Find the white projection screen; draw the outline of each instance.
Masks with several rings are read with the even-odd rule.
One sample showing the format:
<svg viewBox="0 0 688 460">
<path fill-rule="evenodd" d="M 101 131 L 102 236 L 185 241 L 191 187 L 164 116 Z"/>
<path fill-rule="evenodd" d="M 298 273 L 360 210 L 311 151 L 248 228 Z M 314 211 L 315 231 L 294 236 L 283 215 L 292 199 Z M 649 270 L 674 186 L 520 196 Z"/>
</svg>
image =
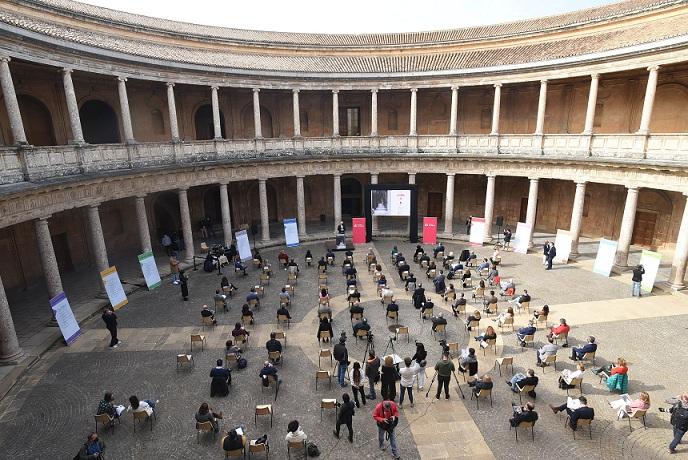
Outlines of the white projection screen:
<svg viewBox="0 0 688 460">
<path fill-rule="evenodd" d="M 372 216 L 410 216 L 411 212 L 411 190 L 371 190 L 371 212 Z"/>
</svg>

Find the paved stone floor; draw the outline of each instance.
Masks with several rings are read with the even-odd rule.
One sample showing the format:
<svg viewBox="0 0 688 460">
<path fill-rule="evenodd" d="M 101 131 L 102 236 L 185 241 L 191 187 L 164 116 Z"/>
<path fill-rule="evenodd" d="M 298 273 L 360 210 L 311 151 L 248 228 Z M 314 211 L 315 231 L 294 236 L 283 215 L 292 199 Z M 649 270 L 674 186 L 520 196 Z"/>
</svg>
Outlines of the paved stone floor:
<svg viewBox="0 0 688 460">
<path fill-rule="evenodd" d="M 246 354 L 250 367 L 233 372 L 233 386 L 227 398 L 209 398 L 209 371 L 215 359 L 223 357 L 222 346 L 239 314 L 246 293 L 259 277 L 253 267 L 246 278 L 227 275 L 240 291 L 230 302 L 231 312 L 218 315 L 220 326 L 202 331 L 199 312 L 201 304 L 210 302 L 220 279 L 216 273 L 191 272 L 189 302 L 182 302 L 178 287 L 166 282 L 160 290 L 133 292 L 128 305 L 119 311 L 121 345 L 116 351 L 107 349 L 108 334 L 98 317 L 85 323 L 83 336 L 70 348 L 56 345 L 35 364 L 0 403 L 0 442 L 3 458 L 71 458 L 93 425 L 92 415 L 103 392 L 111 390 L 121 402 L 131 394 L 160 399 L 158 419 L 152 430 L 133 431 L 129 413 L 114 432 L 101 433 L 112 458 L 220 458 L 219 438 L 197 441 L 192 416 L 201 402 L 208 401 L 215 410 L 224 410 L 223 430 L 243 422 L 252 438 L 268 433 L 274 458 L 286 458 L 284 436 L 289 419 L 298 418 L 310 438 L 320 446 L 324 458 L 350 458 L 350 444 L 331 435 L 335 415 L 326 412 L 320 422 L 319 399 L 341 396 L 341 388 L 320 383 L 316 392 L 314 374 L 318 367 L 317 316 L 317 269 L 304 267 L 303 256 L 309 247 L 315 256 L 325 253 L 321 242 L 288 249 L 302 267 L 291 310 L 294 321 L 288 329 L 285 362 L 279 369 L 283 382 L 276 402 L 273 392 L 262 392 L 257 374 L 265 357 L 264 342 L 276 325 L 277 292 L 286 281 L 286 272 L 277 269 L 256 316 Z M 536 426 L 534 443 L 524 434 L 516 445 L 513 431 L 509 432 L 510 401 L 517 401 L 493 367 L 495 352 L 480 353 L 480 373 L 488 372 L 495 377 L 494 406 L 461 399 L 453 382 L 451 401 L 437 401 L 416 392 L 416 407 L 404 406 L 398 435 L 402 458 L 514 458 L 543 458 L 553 449 L 570 458 L 661 458 L 670 439 L 668 418 L 655 410 L 667 398 L 685 390 L 686 340 L 672 340 L 684 336 L 688 311 L 685 295 L 656 295 L 631 300 L 629 276 L 605 278 L 591 272 L 584 262 L 544 271 L 538 254 L 525 255 L 509 253 L 503 255 L 502 276 L 513 277 L 519 290 L 526 287 L 533 296 L 532 306 L 551 305 L 553 318 L 566 317 L 572 326 L 571 343 L 576 344 L 592 333 L 599 339 L 598 363 L 602 364 L 622 355 L 630 361 L 630 394 L 648 390 L 653 402 L 646 431 L 635 422 L 631 433 L 626 422 L 616 422 L 606 402 L 614 397 L 589 373 L 582 388 L 596 411 L 592 440 L 582 436 L 575 439 L 563 428 L 564 418 L 550 413 L 545 404 L 565 401 L 566 392 L 557 388 L 554 369 L 536 370 L 541 378 L 536 403 L 540 418 Z M 401 306 L 399 322 L 410 327 L 410 336 L 392 342 L 399 356 L 413 355 L 415 339 L 425 343 L 432 364 L 441 351 L 427 321 L 423 324 L 389 261 L 389 251 L 396 241 L 380 239 L 374 245 Z M 371 277 L 358 263 L 366 317 L 372 325 L 378 354 L 386 349 L 390 335 Z M 370 403 L 354 417 L 355 453 L 365 458 L 390 458 L 378 450 Z M 351 331 L 338 252 L 337 265 L 331 269 L 328 284 L 333 295 L 334 329 Z M 515 356 L 515 371 L 534 366 L 534 351 L 516 346 L 513 331 L 499 332 L 497 356 Z M 209 339 L 205 351 L 194 349 L 195 369 L 176 371 L 175 354 L 189 351 L 189 335 L 201 331 Z M 450 319 L 446 338 L 464 347 L 473 342 L 459 321 Z M 266 419 L 253 423 L 253 407 L 272 402 L 275 412 L 273 428 Z M 366 344 L 351 337 L 347 343 L 352 360 L 362 360 Z M 557 369 L 573 368 L 562 349 Z M 260 253 L 274 262 L 279 249 L 266 249 Z M 410 259 L 415 244 L 397 243 Z M 446 245 L 457 254 L 466 245 L 458 242 Z M 449 306 L 433 295 L 438 310 L 449 311 Z M 490 247 L 475 248 L 480 256 L 491 254 Z M 526 322 L 526 314 L 516 316 L 517 327 Z M 535 340 L 542 344 L 545 333 L 540 329 Z M 364 247 L 357 250 L 356 261 L 363 259 Z M 433 372 L 429 367 L 426 390 Z"/>
</svg>

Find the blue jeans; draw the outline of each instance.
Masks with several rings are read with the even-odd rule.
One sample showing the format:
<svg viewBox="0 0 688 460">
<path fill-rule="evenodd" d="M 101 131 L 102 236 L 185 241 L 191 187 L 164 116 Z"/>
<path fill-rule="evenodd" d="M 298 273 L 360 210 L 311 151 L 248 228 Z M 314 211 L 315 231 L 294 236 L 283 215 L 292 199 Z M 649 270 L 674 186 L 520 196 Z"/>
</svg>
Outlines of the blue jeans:
<svg viewBox="0 0 688 460">
<path fill-rule="evenodd" d="M 370 391 L 368 395 L 367 396 L 368 399 L 376 399 L 375 384 L 374 379 L 370 378 L 368 381 L 369 385 L 369 389 Z"/>
<path fill-rule="evenodd" d="M 678 445 L 681 441 L 683 436 L 684 436 L 686 432 L 687 431 L 678 429 L 675 427 L 673 427 L 673 432 L 674 438 L 670 444 L 669 447 L 670 450 L 675 450 Z"/>
<path fill-rule="evenodd" d="M 517 373 L 511 378 L 510 383 L 511 381 L 512 391 L 513 391 L 517 392 L 516 383 L 526 378 L 527 377 L 523 374 L 521 373 Z"/>
<path fill-rule="evenodd" d="M 633 281 L 632 284 L 632 296 L 636 296 L 640 297 L 641 295 L 641 282 Z"/>
<path fill-rule="evenodd" d="M 400 394 L 399 403 L 400 407 L 403 404 L 405 393 L 408 392 L 408 396 L 411 403 L 412 404 L 414 403 L 413 396 L 413 388 L 412 386 L 408 387 L 402 386 L 400 384 Z"/>
<path fill-rule="evenodd" d="M 172 282 L 178 282 L 179 280 L 179 273 L 171 273 L 172 277 Z"/>
<path fill-rule="evenodd" d="M 344 387 L 345 385 L 345 378 L 348 365 L 346 361 L 341 361 L 343 362 L 339 362 L 338 369 L 338 381 L 340 386 Z"/>
<path fill-rule="evenodd" d="M 396 459 L 399 455 L 398 454 L 395 431 L 391 431 L 389 434 L 389 438 L 392 454 Z M 385 435 L 386 431 L 378 426 L 378 434 L 379 448 L 383 450 L 385 439 Z"/>
</svg>

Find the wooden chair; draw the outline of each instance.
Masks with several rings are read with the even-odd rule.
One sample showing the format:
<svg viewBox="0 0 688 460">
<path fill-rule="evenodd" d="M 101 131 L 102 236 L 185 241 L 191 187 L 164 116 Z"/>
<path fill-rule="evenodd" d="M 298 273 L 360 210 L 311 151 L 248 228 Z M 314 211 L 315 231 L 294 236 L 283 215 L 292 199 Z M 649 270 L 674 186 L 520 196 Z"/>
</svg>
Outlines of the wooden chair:
<svg viewBox="0 0 688 460">
<path fill-rule="evenodd" d="M 568 344 L 568 333 L 564 333 L 556 336 L 553 336 L 553 338 L 556 344 L 558 345 L 559 340 L 562 340 L 564 344 Z"/>
<path fill-rule="evenodd" d="M 394 302 L 394 295 L 392 294 L 390 295 L 384 295 L 381 300 L 382 303 L 384 307 Z"/>
<path fill-rule="evenodd" d="M 458 319 L 458 315 L 461 314 L 466 314 L 466 304 L 462 304 L 457 306 L 455 311 L 457 316 L 457 321 Z"/>
<path fill-rule="evenodd" d="M 543 328 L 546 329 L 547 329 L 547 321 L 548 315 L 539 315 L 536 322 L 536 328 L 538 328 L 540 324 L 543 324 Z"/>
<path fill-rule="evenodd" d="M 582 391 L 582 382 L 583 378 L 582 377 L 578 377 L 578 378 L 571 379 L 571 381 L 569 385 L 573 387 L 578 387 L 581 395 L 583 394 Z M 567 393 L 567 397 L 569 394 L 569 390 L 573 388 L 568 388 L 566 389 Z"/>
<path fill-rule="evenodd" d="M 460 346 L 458 342 L 449 342 L 451 343 L 447 343 L 447 348 L 451 357 L 454 353 L 458 354 L 460 349 Z"/>
<path fill-rule="evenodd" d="M 229 451 L 225 451 L 225 458 L 233 458 L 238 457 L 245 458 L 245 448 L 240 448 L 242 449 L 237 449 Z M 224 437 L 221 442 L 222 445 L 224 442 Z"/>
<path fill-rule="evenodd" d="M 202 329 L 204 330 L 206 326 L 213 327 L 216 325 L 212 317 L 201 317 L 202 321 Z"/>
<path fill-rule="evenodd" d="M 268 352 L 268 360 L 276 364 L 282 364 L 284 360 L 283 355 L 280 351 L 274 351 L 272 352 Z"/>
<path fill-rule="evenodd" d="M 278 340 L 284 340 L 284 345 L 282 346 L 286 347 L 287 343 L 287 339 L 286 334 L 284 331 L 273 331 L 275 334 L 275 339 Z"/>
<path fill-rule="evenodd" d="M 255 409 L 254 418 L 254 425 L 257 426 L 257 416 L 263 416 L 270 415 L 270 424 L 272 429 L 273 423 L 273 413 L 271 404 L 264 405 L 256 405 Z"/>
<path fill-rule="evenodd" d="M 99 423 L 106 428 L 104 429 L 111 428 L 114 433 L 115 421 L 116 419 L 121 425 L 121 421 L 119 418 L 113 417 L 105 413 L 94 416 L 95 424 L 95 432 L 98 433 L 98 425 Z"/>
<path fill-rule="evenodd" d="M 463 289 L 472 289 L 473 287 L 473 281 L 472 276 L 471 276 L 462 281 L 462 286 L 464 285 L 466 286 L 461 288 Z"/>
<path fill-rule="evenodd" d="M 442 259 L 444 259 L 444 251 L 439 251 L 434 257 L 435 260 Z"/>
<path fill-rule="evenodd" d="M 260 285 L 256 285 L 255 287 L 254 285 L 254 289 L 257 294 L 261 296 L 259 297 L 264 297 L 265 295 L 265 290 L 264 286 Z"/>
<path fill-rule="evenodd" d="M 469 322 L 466 326 L 466 329 L 471 328 L 471 331 L 475 331 L 479 336 L 479 331 L 480 321 L 478 320 L 477 320 Z"/>
<path fill-rule="evenodd" d="M 269 444 L 265 443 L 256 444 L 255 440 L 251 440 L 249 444 L 249 459 L 251 458 L 252 454 L 257 453 L 265 453 L 266 457 L 266 459 L 269 459 Z"/>
<path fill-rule="evenodd" d="M 330 312 L 318 312 L 319 320 L 321 320 L 324 318 L 331 320 L 332 316 L 332 313 Z"/>
<path fill-rule="evenodd" d="M 513 333 L 514 329 L 514 318 L 512 317 L 508 317 L 504 319 L 504 320 L 500 325 L 500 331 L 504 332 L 503 331 L 504 327 L 508 327 L 510 326 L 512 330 Z"/>
<path fill-rule="evenodd" d="M 420 264 L 420 265 L 423 270 L 427 270 L 429 266 L 429 262 L 426 260 L 422 260 Z"/>
<path fill-rule="evenodd" d="M 596 352 L 589 352 L 584 354 L 580 361 L 589 362 L 594 365 Z"/>
<path fill-rule="evenodd" d="M 498 310 L 498 305 L 495 301 L 495 303 L 492 303 L 488 304 L 485 310 L 485 311 L 487 314 L 488 315 L 493 314 L 497 314 Z"/>
<path fill-rule="evenodd" d="M 544 360 L 542 362 L 543 366 L 542 367 L 543 375 L 545 371 L 545 369 L 550 365 L 548 364 L 553 364 L 554 366 L 554 370 L 556 371 L 557 356 L 556 354 L 554 355 L 550 355 L 546 356 Z"/>
<path fill-rule="evenodd" d="M 201 242 L 200 247 L 201 253 L 204 254 L 208 253 L 209 252 L 209 248 L 206 242 Z"/>
<path fill-rule="evenodd" d="M 526 429 L 530 428 L 531 430 L 531 436 L 533 443 L 534 441 L 534 427 L 535 421 L 529 421 L 531 422 L 523 421 L 518 424 L 514 429 L 516 437 L 516 441 L 518 442 L 518 432 L 519 428 L 522 429 Z"/>
<path fill-rule="evenodd" d="M 353 313 L 351 314 L 351 318 L 352 324 L 354 320 L 358 321 L 361 320 L 363 317 L 363 313 Z"/>
<path fill-rule="evenodd" d="M 406 334 L 407 336 L 407 343 L 410 343 L 410 338 L 409 327 L 407 326 L 398 326 L 395 331 L 395 338 L 398 338 L 398 335 L 402 334 Z"/>
<path fill-rule="evenodd" d="M 191 334 L 191 339 L 190 337 L 191 343 L 191 351 L 193 351 L 193 346 L 194 342 L 200 342 L 202 347 L 202 352 L 204 349 L 204 345 L 207 344 L 206 338 L 204 335 L 198 334 Z"/>
<path fill-rule="evenodd" d="M 499 372 L 500 378 L 502 374 L 501 371 L 501 367 L 504 366 L 508 369 L 509 364 L 510 365 L 512 369 L 512 376 L 514 371 L 513 366 L 513 357 L 500 357 L 502 358 L 497 358 L 495 361 L 495 367 L 499 368 Z"/>
<path fill-rule="evenodd" d="M 262 380 L 261 383 L 261 392 L 262 394 L 265 389 L 265 388 L 269 388 L 274 385 L 275 391 L 275 401 L 278 390 L 278 387 L 280 383 L 274 375 L 268 375 L 263 377 L 263 378 L 267 378 L 267 382 L 268 382 L 267 386 L 263 384 Z"/>
<path fill-rule="evenodd" d="M 318 280 L 319 284 L 327 286 L 327 280 L 328 278 L 326 273 L 320 273 L 318 277 Z"/>
<path fill-rule="evenodd" d="M 482 300 L 486 299 L 485 298 L 485 288 L 479 287 L 477 288 L 476 288 L 473 294 L 473 299 L 475 304 L 476 303 L 479 297 Z"/>
<path fill-rule="evenodd" d="M 369 331 L 361 329 L 360 329 L 356 332 L 355 336 L 356 342 L 357 342 L 359 338 L 366 339 Z"/>
<path fill-rule="evenodd" d="M 316 389 L 317 391 L 318 380 L 325 380 L 325 379 L 329 380 L 329 385 L 331 390 L 332 384 L 332 376 L 330 371 L 324 370 L 318 370 L 315 377 L 316 383 Z"/>
<path fill-rule="evenodd" d="M 486 350 L 489 348 L 493 349 L 496 356 L 497 350 L 496 343 L 496 339 L 487 339 L 486 341 L 488 345 L 488 346 L 483 348 L 484 357 L 485 355 L 486 357 Z"/>
<path fill-rule="evenodd" d="M 227 305 L 225 300 L 221 299 L 216 299 L 214 302 L 215 311 L 218 312 L 223 312 L 227 311 Z"/>
<path fill-rule="evenodd" d="M 331 333 L 328 331 L 322 331 L 319 338 L 319 342 L 325 339 L 329 339 L 330 342 L 332 338 L 332 337 Z"/>
<path fill-rule="evenodd" d="M 535 390 L 536 386 L 537 385 L 525 385 L 524 387 L 520 387 L 517 382 L 516 385 L 515 383 L 516 387 L 518 390 L 519 398 L 519 402 L 522 403 L 522 396 L 524 393 L 528 395 L 531 392 Z"/>
<path fill-rule="evenodd" d="M 434 311 L 434 307 L 430 308 L 426 308 L 423 312 L 422 308 L 419 312 L 420 317 L 423 321 L 427 318 L 429 318 L 433 316 Z"/>
<path fill-rule="evenodd" d="M 151 432 L 153 429 L 153 418 L 157 419 L 155 409 L 150 417 L 146 411 L 140 411 L 132 412 L 133 418 L 133 431 L 136 432 L 136 425 L 140 423 L 144 423 L 149 420 Z"/>
<path fill-rule="evenodd" d="M 520 303 L 520 307 L 517 306 L 518 311 L 525 310 L 526 314 L 530 313 L 529 312 L 529 307 L 530 301 L 525 301 Z"/>
<path fill-rule="evenodd" d="M 288 459 L 290 459 L 290 455 L 292 450 L 293 450 L 297 451 L 302 450 L 304 455 L 304 458 L 307 458 L 306 442 L 304 441 L 289 441 L 287 442 L 288 454 Z"/>
<path fill-rule="evenodd" d="M 286 322 L 288 329 L 290 326 L 290 320 L 288 316 L 287 315 L 279 314 L 277 316 L 277 322 L 278 328 L 282 322 Z"/>
<path fill-rule="evenodd" d="M 590 439 L 592 439 L 592 430 L 591 423 L 593 419 L 581 419 L 580 417 L 577 421 L 577 429 L 581 429 L 581 427 L 588 426 Z M 568 415 L 565 421 L 565 428 L 570 428 L 569 421 L 570 421 L 570 417 Z M 573 436 L 574 441 L 575 439 L 575 435 L 577 430 L 572 430 Z"/>
<path fill-rule="evenodd" d="M 287 281 L 288 281 L 290 285 L 296 285 L 297 283 L 297 277 L 298 279 L 297 273 L 293 272 L 289 272 L 288 274 Z"/>
<path fill-rule="evenodd" d="M 335 411 L 335 420 L 337 419 L 338 411 L 337 400 L 335 399 L 322 399 L 321 402 L 321 423 L 322 421 L 323 415 L 323 411 L 326 409 L 334 409 Z"/>
<path fill-rule="evenodd" d="M 249 339 L 248 335 L 244 334 L 242 334 L 234 337 L 234 340 L 237 345 L 247 343 Z"/>
<path fill-rule="evenodd" d="M 532 334 L 524 336 L 523 340 L 521 344 L 522 350 L 530 344 L 534 347 L 534 334 Z"/>
<path fill-rule="evenodd" d="M 453 302 L 456 298 L 456 292 L 454 291 L 450 291 L 445 295 L 444 300 L 446 302 L 451 301 L 449 302 Z"/>
<path fill-rule="evenodd" d="M 295 294 L 295 284 L 287 284 L 283 286 L 289 294 L 293 297 Z"/>
<path fill-rule="evenodd" d="M 212 422 L 207 421 L 205 422 L 196 422 L 197 439 L 197 443 L 201 444 L 200 443 L 200 438 L 201 434 L 212 433 L 214 439 L 216 437 L 216 433 L 213 426 Z"/>
<path fill-rule="evenodd" d="M 254 258 L 253 260 L 252 258 L 252 262 L 254 266 L 255 267 L 260 267 L 261 263 L 261 260 L 256 258 Z"/>
<path fill-rule="evenodd" d="M 260 307 L 260 304 L 258 299 L 252 299 L 248 301 L 248 306 L 249 304 L 250 309 L 255 309 Z"/>
<path fill-rule="evenodd" d="M 223 286 L 222 290 L 224 295 L 231 297 L 233 296 L 233 289 L 229 286 Z"/>
<path fill-rule="evenodd" d="M 246 326 L 247 324 L 251 324 L 252 321 L 254 321 L 254 317 L 250 315 L 242 314 L 241 321 L 243 326 Z"/>
<path fill-rule="evenodd" d="M 398 311 L 386 311 L 386 321 L 389 319 L 391 319 L 395 321 L 396 322 L 398 322 Z"/>
<path fill-rule="evenodd" d="M 320 349 L 318 361 L 319 367 L 320 370 L 321 368 L 321 359 L 325 358 L 325 359 L 329 358 L 331 363 L 331 367 L 334 368 L 332 351 L 329 349 Z"/>
<path fill-rule="evenodd" d="M 235 354 L 231 353 L 225 355 L 225 364 L 227 368 L 229 368 L 238 365 L 238 356 Z"/>
<path fill-rule="evenodd" d="M 635 409 L 627 416 L 629 424 L 629 430 L 632 431 L 632 424 L 631 426 L 632 419 L 642 420 L 641 421 L 645 429 L 647 429 L 646 422 L 646 416 L 647 410 Z"/>
<path fill-rule="evenodd" d="M 433 332 L 433 337 L 436 338 L 436 336 L 439 332 L 440 333 L 444 334 L 446 340 L 446 324 L 437 324 L 435 328 L 432 332 Z"/>
<path fill-rule="evenodd" d="M 259 282 L 261 286 L 268 285 L 269 285 L 270 280 L 270 276 L 266 273 L 261 273 L 260 277 Z"/>
<path fill-rule="evenodd" d="M 491 407 L 493 406 L 492 393 L 492 389 L 481 389 L 476 395 L 472 390 L 471 393 L 471 398 L 472 400 L 475 396 L 476 401 L 477 409 L 479 409 L 479 399 L 482 398 L 487 398 L 489 397 L 491 405 Z"/>
<path fill-rule="evenodd" d="M 189 365 L 190 368 L 194 367 L 195 365 L 193 358 L 193 356 L 189 354 L 178 354 L 176 360 L 177 366 L 177 370 L 178 370 L 185 365 Z"/>
<path fill-rule="evenodd" d="M 432 279 L 436 277 L 436 269 L 432 269 L 427 271 L 427 277 L 428 279 Z"/>
</svg>

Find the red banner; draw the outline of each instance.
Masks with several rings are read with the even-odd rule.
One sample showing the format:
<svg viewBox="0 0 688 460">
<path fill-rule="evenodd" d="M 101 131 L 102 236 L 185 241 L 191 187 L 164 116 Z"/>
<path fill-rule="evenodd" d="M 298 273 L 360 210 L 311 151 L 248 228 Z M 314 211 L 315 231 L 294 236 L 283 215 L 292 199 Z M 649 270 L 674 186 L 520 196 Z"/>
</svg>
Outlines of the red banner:
<svg viewBox="0 0 688 460">
<path fill-rule="evenodd" d="M 366 218 L 352 218 L 352 240 L 353 244 L 366 244 Z"/>
<path fill-rule="evenodd" d="M 437 244 L 437 217 L 423 217 L 423 244 Z"/>
</svg>

